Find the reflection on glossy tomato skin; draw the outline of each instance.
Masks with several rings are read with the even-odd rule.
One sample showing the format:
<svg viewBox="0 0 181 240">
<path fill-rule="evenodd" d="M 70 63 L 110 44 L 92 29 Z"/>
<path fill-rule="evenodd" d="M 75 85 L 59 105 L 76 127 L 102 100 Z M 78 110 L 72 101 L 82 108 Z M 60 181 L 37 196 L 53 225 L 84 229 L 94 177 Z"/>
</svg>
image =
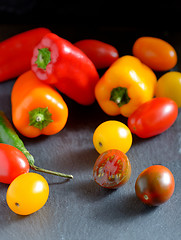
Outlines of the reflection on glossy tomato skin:
<svg viewBox="0 0 181 240">
<path fill-rule="evenodd" d="M 95 163 L 93 170 L 93 176 L 96 183 L 102 187 L 111 189 L 115 189 L 121 186 L 126 183 L 130 179 L 131 173 L 131 165 L 129 160 L 127 156 L 122 152 L 116 149 L 111 149 L 107 151 L 106 151 L 101 154 L 100 154 Z"/>
<path fill-rule="evenodd" d="M 159 71 L 165 71 L 169 70 L 175 66 L 177 62 L 177 54 L 174 48 L 167 42 L 161 39 L 153 37 L 139 37 L 135 42 L 133 46 L 133 55 L 140 59 L 142 62 L 154 70 Z"/>
<path fill-rule="evenodd" d="M 174 177 L 172 173 L 167 167 L 160 165 L 153 165 L 141 172 L 136 181 L 135 186 L 135 191 L 138 198 L 144 203 L 151 206 L 157 206 L 164 203 L 170 199 L 174 192 L 175 186 L 175 182 Z"/>
<path fill-rule="evenodd" d="M 49 195 L 49 187 L 47 182 L 45 178 L 39 174 L 30 172 L 31 173 L 26 173 L 19 176 L 9 185 L 9 187 L 7 191 L 6 200 L 8 205 L 11 210 L 17 214 L 22 215 L 28 215 L 33 213 L 37 211 L 41 208 L 43 207 L 47 200 Z"/>
<path fill-rule="evenodd" d="M 113 120 L 109 120 L 102 123 L 98 126 L 94 132 L 93 137 L 93 143 L 95 148 L 100 154 L 110 149 L 117 149 L 125 153 L 128 152 L 132 144 L 132 135 L 130 129 L 123 123 L 119 121 Z"/>
<path fill-rule="evenodd" d="M 22 174 L 30 172 L 29 171 L 29 163 L 26 157 L 20 150 L 15 147 L 8 144 L 0 143 L 0 182 L 4 183 L 9 184 L 18 176 Z"/>
<path fill-rule="evenodd" d="M 108 67 L 119 58 L 119 54 L 117 50 L 114 46 L 111 45 L 98 40 L 92 39 L 83 39 L 85 40 L 81 40 L 73 44 L 77 47 L 83 51 L 89 58 L 94 64 L 97 69 L 107 68 Z"/>
<path fill-rule="evenodd" d="M 154 98 L 138 107 L 138 108 L 128 119 L 128 126 L 132 133 L 133 133 L 142 138 L 147 138 L 155 136 L 162 133 L 171 127 L 176 120 L 178 115 L 178 107 L 176 103 L 172 100 L 168 98 L 164 98 L 159 97 L 161 98 Z"/>
<path fill-rule="evenodd" d="M 158 80 L 156 85 L 155 96 L 158 97 L 166 97 L 171 99 L 176 102 L 176 103 L 179 109 L 181 106 L 181 72 L 174 71 L 170 71 L 161 76 Z"/>
</svg>

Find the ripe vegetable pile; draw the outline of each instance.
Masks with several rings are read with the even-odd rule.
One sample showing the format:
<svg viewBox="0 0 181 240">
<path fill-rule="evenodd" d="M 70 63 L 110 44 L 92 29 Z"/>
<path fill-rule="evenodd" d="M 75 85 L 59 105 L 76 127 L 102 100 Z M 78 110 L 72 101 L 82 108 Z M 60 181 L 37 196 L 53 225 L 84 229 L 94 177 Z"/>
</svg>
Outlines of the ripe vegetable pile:
<svg viewBox="0 0 181 240">
<path fill-rule="evenodd" d="M 37 173 L 29 172 L 30 169 L 72 179 L 72 175 L 55 172 L 35 166 L 33 157 L 28 151 L 19 137 L 17 131 L 28 138 L 34 138 L 40 135 L 52 135 L 61 131 L 66 125 L 68 117 L 68 108 L 60 93 L 63 93 L 79 104 L 90 105 L 96 100 L 102 110 L 109 116 L 121 115 L 127 118 L 127 125 L 119 121 L 111 120 L 104 122 L 97 127 L 93 135 L 93 143 L 95 148 L 100 155 L 95 162 L 93 170 L 93 178 L 99 186 L 112 189 L 118 188 L 129 181 L 131 174 L 131 164 L 126 154 L 131 147 L 133 139 L 131 134 L 135 134 L 141 138 L 149 138 L 162 133 L 170 128 L 178 117 L 178 109 L 181 105 L 181 73 L 173 71 L 164 74 L 158 80 L 154 71 L 169 71 L 177 64 L 177 53 L 171 45 L 163 40 L 151 37 L 142 37 L 136 40 L 133 46 L 133 56 L 128 55 L 119 57 L 119 53 L 115 47 L 103 42 L 92 39 L 85 39 L 73 44 L 44 28 L 37 28 L 14 36 L 0 43 L 0 82 L 6 81 L 12 78 L 17 78 L 14 84 L 11 95 L 12 115 L 12 120 L 17 132 L 2 111 L 0 113 L 0 182 L 9 184 L 6 197 L 9 208 L 14 212 L 21 215 L 28 215 L 37 211 L 46 203 L 49 193 L 49 186 L 45 178 Z M 159 205 L 170 199 L 174 191 L 175 183 L 173 175 L 169 169 L 160 165 L 153 165 L 142 171 L 135 182 L 135 193 L 142 202 L 151 206 Z M 8 52 L 8 59 L 2 57 L 7 55 L 2 53 L 11 47 L 11 52 Z M 100 78 L 97 69 L 105 69 L 104 73 Z M 24 61 L 17 61 L 18 56 L 24 57 Z M 14 59 L 10 65 L 6 64 L 9 59 Z M 27 39 L 31 39 L 30 43 Z"/>
</svg>

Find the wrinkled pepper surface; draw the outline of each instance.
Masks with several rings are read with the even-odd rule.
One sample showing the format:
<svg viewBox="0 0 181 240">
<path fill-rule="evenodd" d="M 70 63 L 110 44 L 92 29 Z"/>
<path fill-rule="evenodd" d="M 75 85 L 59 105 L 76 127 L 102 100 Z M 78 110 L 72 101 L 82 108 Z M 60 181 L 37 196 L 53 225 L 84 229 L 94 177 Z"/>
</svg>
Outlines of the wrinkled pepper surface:
<svg viewBox="0 0 181 240">
<path fill-rule="evenodd" d="M 13 36 L 5 40 L 0 43 L 0 82 L 2 82 L 18 76 L 23 73 L 31 69 L 31 60 L 34 48 L 47 33 L 50 33 L 50 30 L 46 28 L 34 28 L 36 29 L 29 30 Z"/>
<path fill-rule="evenodd" d="M 120 58 L 114 62 L 101 78 L 97 84 L 95 88 L 95 92 L 96 98 L 100 106 L 105 113 L 109 115 L 115 116 L 120 114 L 126 117 L 128 117 L 143 103 L 153 98 L 155 90 L 156 82 L 156 76 L 152 70 L 141 62 L 140 60 L 133 56 L 126 55 Z"/>
<path fill-rule="evenodd" d="M 12 113 L 12 120 L 14 125 L 21 134 L 27 137 L 32 138 L 36 137 L 42 134 L 45 135 L 52 135 L 57 133 L 62 130 L 65 125 L 67 121 L 68 115 L 68 109 L 66 104 L 60 94 L 54 89 L 50 86 L 46 84 L 41 82 L 35 75 L 32 71 L 28 71 L 20 76 L 15 82 L 12 91 L 11 95 Z"/>
<path fill-rule="evenodd" d="M 90 59 L 78 48 L 68 41 L 52 33 L 49 33 L 43 38 L 39 44 L 35 47 L 32 59 L 32 70 L 38 78 L 48 84 L 52 84 L 60 91 L 72 99 L 79 103 L 83 105 L 88 105 L 93 103 L 95 99 L 94 88 L 99 79 L 98 73 L 94 65 Z"/>
</svg>

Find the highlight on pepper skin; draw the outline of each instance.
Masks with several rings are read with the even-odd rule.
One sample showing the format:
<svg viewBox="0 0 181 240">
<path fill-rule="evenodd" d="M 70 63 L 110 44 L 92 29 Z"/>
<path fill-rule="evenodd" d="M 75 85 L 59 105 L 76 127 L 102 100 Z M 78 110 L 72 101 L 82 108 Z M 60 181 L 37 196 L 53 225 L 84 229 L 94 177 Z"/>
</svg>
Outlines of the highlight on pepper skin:
<svg viewBox="0 0 181 240">
<path fill-rule="evenodd" d="M 67 40 L 62 38 L 57 35 L 53 33 L 49 33 L 43 37 L 39 44 L 34 48 L 33 55 L 31 61 L 31 69 L 39 80 L 45 83 L 50 84 L 57 88 L 61 92 L 78 103 L 84 105 L 90 105 L 94 103 L 95 99 L 94 88 L 99 79 L 99 75 L 95 66 L 93 63 L 82 50 L 77 47 Z"/>
<path fill-rule="evenodd" d="M 31 138 L 37 137 L 42 134 L 47 135 L 51 135 L 55 134 L 59 132 L 63 129 L 66 124 L 68 117 L 68 109 L 67 105 L 60 94 L 54 89 L 49 85 L 42 82 L 38 80 L 34 73 L 31 70 L 21 75 L 16 81 L 13 87 L 11 95 L 12 111 L 12 119 L 15 126 L 20 133 L 25 136 Z"/>
<path fill-rule="evenodd" d="M 155 91 L 156 81 L 157 79 L 155 74 L 149 67 L 144 64 L 136 57 L 127 55 L 120 58 L 113 63 L 100 79 L 96 85 L 95 89 L 95 93 L 96 99 L 99 105 L 105 113 L 111 116 L 124 115 L 122 116 L 128 117 L 143 103 L 152 99 L 154 95 Z"/>
</svg>

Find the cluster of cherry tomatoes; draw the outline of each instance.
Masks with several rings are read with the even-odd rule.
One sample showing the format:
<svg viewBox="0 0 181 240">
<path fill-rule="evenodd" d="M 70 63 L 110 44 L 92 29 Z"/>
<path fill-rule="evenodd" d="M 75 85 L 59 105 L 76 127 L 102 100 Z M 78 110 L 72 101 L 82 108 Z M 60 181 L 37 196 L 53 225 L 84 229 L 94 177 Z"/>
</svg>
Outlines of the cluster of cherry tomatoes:
<svg viewBox="0 0 181 240">
<path fill-rule="evenodd" d="M 128 181 L 131 175 L 131 164 L 126 154 L 132 144 L 132 133 L 142 138 L 148 138 L 162 133 L 171 127 L 177 118 L 178 114 L 178 108 L 181 107 L 181 72 L 171 71 L 161 76 L 156 85 L 155 98 L 141 105 L 128 119 L 127 125 L 124 124 L 118 121 L 112 120 L 104 122 L 97 127 L 93 136 L 93 143 L 96 149 L 100 154 L 95 163 L 93 170 L 93 176 L 96 183 L 105 188 L 114 189 L 120 187 Z M 175 185 L 173 174 L 167 167 L 160 165 L 153 165 L 144 170 L 137 178 L 135 184 L 135 191 L 137 196 L 142 202 L 151 206 L 157 206 L 167 201 L 172 195 L 174 191 Z M 152 69 L 156 71 L 168 71 L 176 65 L 177 61 L 177 55 L 173 47 L 169 44 L 161 39 L 149 37 L 142 37 L 135 42 L 133 48 L 133 54 Z"/>
<path fill-rule="evenodd" d="M 45 178 L 39 174 L 31 172 L 29 172 L 29 163 L 26 157 L 20 150 L 15 147 L 8 144 L 0 143 L 0 182 L 10 184 L 7 191 L 6 196 L 6 200 L 9 207 L 12 211 L 20 215 L 28 215 L 33 213 L 42 208 L 47 201 L 49 194 L 49 186 Z"/>
</svg>

